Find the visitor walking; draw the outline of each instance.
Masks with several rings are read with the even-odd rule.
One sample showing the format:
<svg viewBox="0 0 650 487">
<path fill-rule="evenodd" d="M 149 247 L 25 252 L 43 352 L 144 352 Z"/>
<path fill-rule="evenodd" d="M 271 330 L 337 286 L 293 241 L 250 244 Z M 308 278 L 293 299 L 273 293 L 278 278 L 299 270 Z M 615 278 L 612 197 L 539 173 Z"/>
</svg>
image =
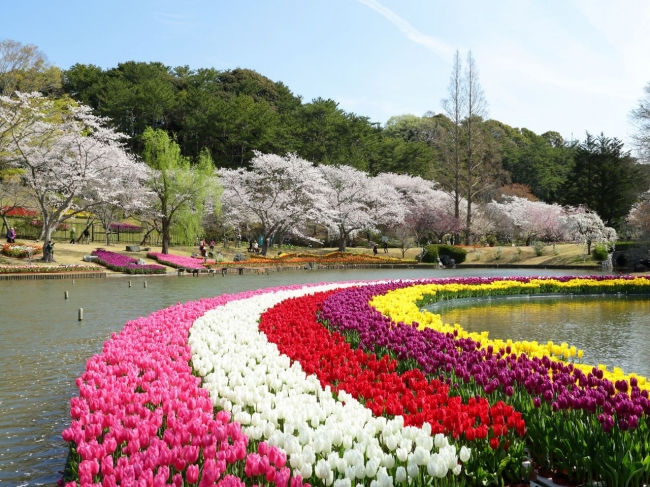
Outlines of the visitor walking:
<svg viewBox="0 0 650 487">
<path fill-rule="evenodd" d="M 388 253 L 388 245 L 387 241 L 384 241 L 383 244 L 384 253 Z"/>
<path fill-rule="evenodd" d="M 210 252 L 214 252 L 214 250 L 216 243 L 214 240 L 211 240 L 210 245 Z"/>
<path fill-rule="evenodd" d="M 89 240 L 90 234 L 88 228 L 86 228 L 82 234 L 82 238 L 84 239 L 86 246 L 89 242 Z"/>
<path fill-rule="evenodd" d="M 15 229 L 12 226 L 8 231 L 6 236 L 7 238 L 7 242 L 10 243 L 15 243 L 16 233 Z"/>
<path fill-rule="evenodd" d="M 70 230 L 70 243 L 73 244 L 75 243 L 76 234 L 76 230 L 74 226 L 72 226 Z"/>
<path fill-rule="evenodd" d="M 377 255 L 378 251 L 378 247 L 377 244 L 374 244 L 373 247 L 373 254 L 376 255 Z"/>
</svg>

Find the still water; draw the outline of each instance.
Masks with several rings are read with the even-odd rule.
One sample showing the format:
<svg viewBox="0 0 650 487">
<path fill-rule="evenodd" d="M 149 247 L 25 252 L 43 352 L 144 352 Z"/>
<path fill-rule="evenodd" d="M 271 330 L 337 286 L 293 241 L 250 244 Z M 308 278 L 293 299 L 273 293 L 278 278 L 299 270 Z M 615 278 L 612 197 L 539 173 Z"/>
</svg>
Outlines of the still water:
<svg viewBox="0 0 650 487">
<path fill-rule="evenodd" d="M 177 303 L 228 293 L 291 284 L 329 281 L 333 282 L 364 279 L 389 279 L 461 276 L 556 275 L 563 272 L 537 270 L 527 273 L 521 270 L 435 270 L 398 269 L 382 270 L 301 271 L 274 273 L 267 276 L 252 275 L 196 278 L 187 276 L 92 279 L 64 280 L 0 281 L 0 484 L 10 486 L 52 485 L 56 483 L 64 466 L 67 450 L 60 434 L 69 424 L 69 399 L 77 393 L 75 379 L 84 371 L 86 360 L 99 352 L 111 333 L 119 331 L 127 321 Z M 79 307 L 84 309 L 84 321 L 77 321 Z M 626 342 L 632 347 L 642 346 L 645 342 L 636 341 Z M 70 299 L 63 299 L 67 290 Z"/>
<path fill-rule="evenodd" d="M 623 296 L 543 297 L 526 297 L 501 298 L 486 300 L 464 300 L 435 307 L 431 311 L 440 315 L 444 323 L 458 323 L 466 330 L 472 332 L 489 331 L 489 338 L 536 341 L 544 343 L 550 340 L 558 344 L 565 342 L 585 351 L 582 363 L 593 365 L 604 364 L 611 370 L 615 367 L 620 367 L 627 373 L 636 373 L 650 378 L 650 296 Z"/>
</svg>

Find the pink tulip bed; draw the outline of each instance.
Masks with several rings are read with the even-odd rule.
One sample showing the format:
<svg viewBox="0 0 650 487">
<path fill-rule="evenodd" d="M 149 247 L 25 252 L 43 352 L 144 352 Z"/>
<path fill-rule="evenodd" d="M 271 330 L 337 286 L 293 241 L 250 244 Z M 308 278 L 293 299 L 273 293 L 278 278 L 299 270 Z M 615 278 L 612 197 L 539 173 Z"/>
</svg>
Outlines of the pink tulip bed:
<svg viewBox="0 0 650 487">
<path fill-rule="evenodd" d="M 571 474 L 581 482 L 641 487 L 650 481 L 649 402 L 646 378 L 634 377 L 610 382 L 598 368 L 587 374 L 571 363 L 552 357 L 532 357 L 506 349 L 497 350 L 466 337 L 392 320 L 371 306 L 372 298 L 420 284 L 443 284 L 440 300 L 471 296 L 465 285 L 481 285 L 480 295 L 506 281 L 523 285 L 512 292 L 530 292 L 540 282 L 545 292 L 568 292 L 572 277 L 532 283 L 532 278 L 471 278 L 412 281 L 366 282 L 286 286 L 222 296 L 173 306 L 127 323 L 123 330 L 106 342 L 101 353 L 91 358 L 77 383 L 80 395 L 70 400 L 71 425 L 62 434 L 70 449 L 62 484 L 68 486 L 162 485 L 189 486 L 286 486 L 501 485 L 521 482 L 529 477 L 531 459 L 537 466 Z M 650 283 L 637 279 L 609 281 L 602 277 L 590 278 L 570 292 L 647 293 Z"/>
<path fill-rule="evenodd" d="M 154 252 L 149 252 L 147 256 L 158 261 L 159 263 L 176 268 L 197 269 L 206 269 L 205 265 L 210 265 L 215 263 L 214 259 L 205 261 L 205 264 L 203 258 L 188 257 L 171 254 L 165 254 Z"/>
</svg>

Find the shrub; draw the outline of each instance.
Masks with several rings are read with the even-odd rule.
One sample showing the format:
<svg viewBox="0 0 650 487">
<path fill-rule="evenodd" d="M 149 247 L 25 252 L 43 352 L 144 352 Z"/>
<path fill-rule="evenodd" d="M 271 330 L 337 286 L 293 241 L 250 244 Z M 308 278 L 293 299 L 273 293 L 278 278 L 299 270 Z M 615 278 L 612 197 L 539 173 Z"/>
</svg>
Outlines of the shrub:
<svg viewBox="0 0 650 487">
<path fill-rule="evenodd" d="M 423 248 L 426 252 L 422 258 L 422 263 L 437 263 L 439 255 L 438 252 L 438 245 L 430 245 Z"/>
<path fill-rule="evenodd" d="M 545 245 L 544 243 L 540 241 L 536 241 L 534 245 L 534 250 L 536 255 L 538 256 L 542 256 L 544 253 L 545 249 Z"/>
<path fill-rule="evenodd" d="M 594 260 L 601 261 L 607 260 L 608 254 L 608 250 L 606 245 L 604 244 L 599 244 L 601 243 L 595 245 L 594 249 L 592 251 L 592 256 Z"/>
<path fill-rule="evenodd" d="M 500 260 L 503 254 L 503 248 L 501 247 L 499 247 L 496 252 L 495 255 L 495 260 Z"/>
<path fill-rule="evenodd" d="M 456 265 L 466 261 L 467 251 L 463 248 L 450 245 L 440 244 L 426 246 L 425 248 L 427 252 L 421 262 L 437 263 L 439 257 L 444 255 L 454 259 Z"/>
</svg>

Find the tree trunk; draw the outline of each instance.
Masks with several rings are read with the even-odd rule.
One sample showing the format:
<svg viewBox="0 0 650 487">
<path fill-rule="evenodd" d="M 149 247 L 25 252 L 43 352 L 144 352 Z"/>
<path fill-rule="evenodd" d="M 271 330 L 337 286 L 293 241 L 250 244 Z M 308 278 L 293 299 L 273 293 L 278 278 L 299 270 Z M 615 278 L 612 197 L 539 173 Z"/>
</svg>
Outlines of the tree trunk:
<svg viewBox="0 0 650 487">
<path fill-rule="evenodd" d="M 51 239 L 51 226 L 49 225 L 46 226 L 44 222 L 44 224 L 41 233 L 43 237 L 43 243 L 44 241 L 43 250 L 43 255 L 40 260 L 44 262 L 49 262 L 53 261 L 53 256 L 51 259 L 49 253 L 47 252 L 46 247 L 48 243 Z"/>
<path fill-rule="evenodd" d="M 170 238 L 170 226 L 168 218 L 162 218 L 162 254 L 169 254 Z"/>
<path fill-rule="evenodd" d="M 338 250 L 341 252 L 345 252 L 346 250 L 346 238 L 345 236 L 341 236 L 339 239 L 339 245 Z"/>
<path fill-rule="evenodd" d="M 155 227 L 154 227 L 144 233 L 144 238 L 143 236 L 141 243 L 140 241 L 140 246 L 144 246 L 149 236 L 155 229 Z"/>
<path fill-rule="evenodd" d="M 267 255 L 268 247 L 268 237 L 263 237 L 263 241 L 261 250 L 261 254 L 262 256 L 266 256 Z"/>
</svg>

